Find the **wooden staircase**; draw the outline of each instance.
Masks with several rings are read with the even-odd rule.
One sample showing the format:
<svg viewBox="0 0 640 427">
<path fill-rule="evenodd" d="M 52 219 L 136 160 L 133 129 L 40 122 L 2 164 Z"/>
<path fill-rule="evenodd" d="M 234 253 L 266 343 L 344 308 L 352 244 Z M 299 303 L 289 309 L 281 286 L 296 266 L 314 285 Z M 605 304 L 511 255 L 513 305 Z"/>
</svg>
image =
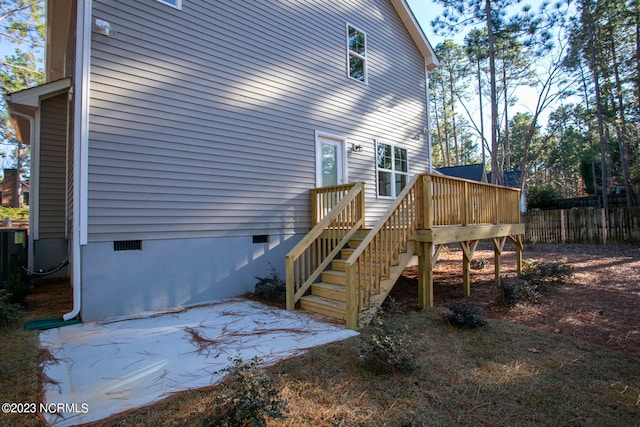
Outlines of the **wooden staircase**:
<svg viewBox="0 0 640 427">
<path fill-rule="evenodd" d="M 311 189 L 312 229 L 285 257 L 286 273 L 287 309 L 292 311 L 301 308 L 343 320 L 348 328 L 357 329 L 366 323 L 371 312 L 380 306 L 415 253 L 420 254 L 419 304 L 422 308 L 433 304 L 433 252 L 438 245 L 459 242 L 464 251 L 463 270 L 465 294 L 468 294 L 469 266 L 477 240 L 494 239 L 496 281 L 500 280 L 499 257 L 506 238 L 513 240 L 518 249 L 518 272 L 521 264 L 521 237 L 524 233 L 519 210 L 520 190 L 427 173 L 414 176 L 370 231 L 365 230 L 365 211 L 364 182 Z"/>
<path fill-rule="evenodd" d="M 326 270 L 322 272 L 321 281 L 311 285 L 310 293 L 300 298 L 300 308 L 312 312 L 346 321 L 347 317 L 347 289 L 347 275 L 345 271 L 348 259 L 358 248 L 370 231 L 370 229 L 359 229 L 349 240 Z M 381 278 L 380 292 L 372 296 L 372 303 L 370 308 L 381 305 L 384 300 L 393 287 L 407 265 L 413 257 L 415 245 L 413 241 L 408 241 L 406 247 L 406 251 L 402 252 L 392 261 L 388 276 Z"/>
</svg>

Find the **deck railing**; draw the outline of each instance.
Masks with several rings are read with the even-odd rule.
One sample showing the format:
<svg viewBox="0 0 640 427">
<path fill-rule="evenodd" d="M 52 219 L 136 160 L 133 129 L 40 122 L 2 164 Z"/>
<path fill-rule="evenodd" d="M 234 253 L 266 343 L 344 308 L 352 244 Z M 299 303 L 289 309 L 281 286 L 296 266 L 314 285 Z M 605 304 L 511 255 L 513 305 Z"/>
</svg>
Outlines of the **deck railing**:
<svg viewBox="0 0 640 427">
<path fill-rule="evenodd" d="M 313 214 L 318 221 L 312 229 L 286 256 L 287 310 L 294 310 L 298 301 L 321 274 L 346 243 L 364 224 L 364 183 L 349 184 L 350 189 L 344 191 L 346 186 L 341 186 L 312 190 L 312 204 L 314 204 Z M 330 203 L 332 208 L 327 208 Z"/>
<path fill-rule="evenodd" d="M 379 294 L 382 280 L 388 277 L 390 270 L 417 228 L 428 229 L 440 226 L 460 226 L 507 223 L 516 223 L 520 222 L 519 207 L 519 190 L 432 174 L 422 174 L 414 178 L 401 193 L 394 204 L 367 236 L 346 262 L 347 288 L 347 327 L 356 329 L 361 311 L 370 307 L 371 296 Z"/>
<path fill-rule="evenodd" d="M 346 275 L 347 287 L 346 291 L 347 308 L 346 319 L 347 327 L 356 329 L 359 318 L 359 313 L 370 306 L 371 297 L 380 292 L 381 281 L 388 276 L 391 268 L 400 253 L 404 252 L 407 242 L 415 230 L 417 223 L 416 208 L 419 195 L 416 184 L 421 177 L 416 176 L 401 193 L 394 204 L 389 210 L 387 215 L 373 228 L 346 262 Z"/>
<path fill-rule="evenodd" d="M 521 192 L 517 189 L 433 174 L 422 174 L 421 179 L 421 191 L 424 195 L 423 200 L 433 200 L 422 208 L 425 213 L 424 224 L 422 228 L 429 229 L 433 226 L 461 226 L 487 224 L 520 223 L 519 201 Z"/>
<path fill-rule="evenodd" d="M 320 222 L 346 195 L 356 184 L 350 183 L 346 184 L 311 189 L 312 226 L 314 226 Z M 362 213 L 364 216 L 364 211 Z"/>
<path fill-rule="evenodd" d="M 368 234 L 345 263 L 346 283 L 346 315 L 347 327 L 356 328 L 362 311 L 370 308 L 372 297 L 380 293 L 383 280 L 390 277 L 391 269 L 401 253 L 406 252 L 407 242 L 416 238 L 416 231 L 441 227 L 502 224 L 516 224 L 520 222 L 519 202 L 520 190 L 428 173 L 415 176 L 398 197 L 387 213 Z M 359 228 L 364 225 L 364 183 L 312 189 L 312 220 L 315 225 L 311 231 L 286 257 L 287 309 L 293 310 L 297 302 Z"/>
</svg>

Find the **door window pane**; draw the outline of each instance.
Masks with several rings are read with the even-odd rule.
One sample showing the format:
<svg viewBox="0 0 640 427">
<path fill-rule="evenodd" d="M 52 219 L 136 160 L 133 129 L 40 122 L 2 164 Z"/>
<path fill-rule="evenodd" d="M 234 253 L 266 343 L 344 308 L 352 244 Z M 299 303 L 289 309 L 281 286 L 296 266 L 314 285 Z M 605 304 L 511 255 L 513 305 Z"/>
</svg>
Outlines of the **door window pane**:
<svg viewBox="0 0 640 427">
<path fill-rule="evenodd" d="M 338 171 L 338 145 L 323 143 L 321 146 L 321 157 L 322 179 L 322 186 L 330 186 L 337 185 L 339 180 Z"/>
</svg>

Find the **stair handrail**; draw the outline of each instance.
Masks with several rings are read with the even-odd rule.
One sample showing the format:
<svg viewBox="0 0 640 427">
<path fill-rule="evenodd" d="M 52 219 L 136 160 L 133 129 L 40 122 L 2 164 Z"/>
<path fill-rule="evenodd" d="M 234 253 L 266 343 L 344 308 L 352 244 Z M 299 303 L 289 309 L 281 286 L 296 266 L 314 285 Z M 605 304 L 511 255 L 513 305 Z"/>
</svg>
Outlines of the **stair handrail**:
<svg viewBox="0 0 640 427">
<path fill-rule="evenodd" d="M 372 289 L 379 288 L 382 278 L 391 268 L 394 258 L 398 254 L 414 232 L 418 221 L 419 198 L 418 183 L 422 175 L 419 174 L 413 177 L 397 198 L 395 202 L 355 250 L 345 263 L 346 283 L 346 322 L 348 328 L 356 329 L 358 324 L 360 311 L 362 310 L 363 294 L 365 289 L 370 296 Z M 376 260 L 369 255 L 370 261 L 363 260 L 363 254 L 372 253 L 377 250 L 383 253 L 376 254 L 380 259 Z M 404 207 L 404 218 L 400 221 L 392 221 L 400 207 Z M 386 233 L 392 237 L 392 242 L 387 238 L 384 243 L 393 247 L 384 247 L 380 245 L 382 233 Z M 356 271 L 356 263 L 359 271 Z M 369 272 L 363 271 L 368 268 Z"/>
<path fill-rule="evenodd" d="M 325 215 L 294 248 L 288 252 L 285 259 L 286 267 L 286 310 L 295 310 L 295 305 L 347 242 L 364 224 L 364 183 L 360 182 L 355 184 L 333 208 L 330 212 Z"/>
</svg>

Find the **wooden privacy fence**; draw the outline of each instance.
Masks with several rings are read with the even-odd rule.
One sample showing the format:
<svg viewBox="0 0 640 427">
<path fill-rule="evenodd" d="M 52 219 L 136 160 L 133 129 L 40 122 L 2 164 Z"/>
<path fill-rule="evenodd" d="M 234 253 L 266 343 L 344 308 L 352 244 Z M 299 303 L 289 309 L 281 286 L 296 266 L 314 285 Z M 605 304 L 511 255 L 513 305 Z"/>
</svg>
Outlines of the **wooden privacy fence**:
<svg viewBox="0 0 640 427">
<path fill-rule="evenodd" d="M 556 210 L 532 212 L 523 215 L 523 220 L 526 224 L 525 241 L 529 242 L 590 243 L 640 243 L 640 208 L 633 208 Z"/>
</svg>

